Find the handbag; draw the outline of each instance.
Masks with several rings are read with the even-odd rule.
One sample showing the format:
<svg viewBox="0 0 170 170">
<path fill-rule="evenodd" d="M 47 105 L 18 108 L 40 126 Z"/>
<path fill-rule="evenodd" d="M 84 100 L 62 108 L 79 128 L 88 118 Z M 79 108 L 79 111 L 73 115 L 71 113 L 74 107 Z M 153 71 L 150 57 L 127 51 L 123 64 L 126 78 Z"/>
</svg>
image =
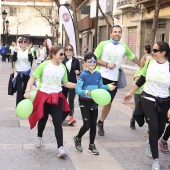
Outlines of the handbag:
<svg viewBox="0 0 170 170">
<path fill-rule="evenodd" d="M 13 85 L 12 81 L 14 77 L 14 73 L 11 73 L 10 76 L 8 84 L 8 95 L 12 95 L 16 92 L 17 88 L 16 90 L 16 84 L 14 88 Z"/>
<path fill-rule="evenodd" d="M 125 74 L 123 69 L 121 67 L 119 70 L 119 75 L 117 87 L 119 89 L 123 88 L 127 86 L 127 82 Z"/>
</svg>

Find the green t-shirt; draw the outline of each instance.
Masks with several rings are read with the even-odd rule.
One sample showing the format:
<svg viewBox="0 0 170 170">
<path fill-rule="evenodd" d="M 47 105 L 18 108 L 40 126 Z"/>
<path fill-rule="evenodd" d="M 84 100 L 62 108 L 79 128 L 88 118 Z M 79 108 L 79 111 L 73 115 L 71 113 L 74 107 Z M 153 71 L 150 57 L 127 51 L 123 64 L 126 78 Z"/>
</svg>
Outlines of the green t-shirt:
<svg viewBox="0 0 170 170">
<path fill-rule="evenodd" d="M 103 77 L 109 80 L 116 81 L 118 81 L 119 71 L 119 69 L 121 66 L 122 59 L 125 54 L 129 60 L 133 60 L 135 57 L 135 56 L 130 50 L 128 46 L 122 43 L 118 44 L 119 45 L 115 45 L 109 40 L 106 41 L 103 41 L 99 44 L 95 50 L 94 54 L 95 54 L 97 58 L 105 62 L 111 63 L 115 63 L 116 65 L 117 66 L 113 69 L 111 69 L 101 66 L 98 65 L 96 68 L 96 70 L 100 72 L 102 76 Z"/>
</svg>

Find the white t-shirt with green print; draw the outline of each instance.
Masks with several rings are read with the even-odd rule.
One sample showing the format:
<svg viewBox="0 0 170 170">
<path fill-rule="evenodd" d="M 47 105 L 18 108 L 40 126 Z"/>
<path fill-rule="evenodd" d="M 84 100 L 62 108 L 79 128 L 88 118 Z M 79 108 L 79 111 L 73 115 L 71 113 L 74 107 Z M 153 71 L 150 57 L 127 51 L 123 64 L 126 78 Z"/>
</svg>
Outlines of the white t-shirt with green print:
<svg viewBox="0 0 170 170">
<path fill-rule="evenodd" d="M 143 89 L 145 92 L 154 96 L 157 97 L 165 98 L 169 96 L 170 78 L 169 62 L 167 61 L 164 63 L 158 63 L 156 60 L 152 59 L 151 58 L 150 62 L 148 60 L 142 70 L 142 74 L 146 79 L 146 81 L 144 85 L 144 89 Z M 149 62 L 149 66 L 148 63 L 148 61 Z"/>
<path fill-rule="evenodd" d="M 28 50 L 27 49 L 24 51 L 23 51 L 19 49 L 17 53 L 17 60 L 15 62 L 15 70 L 18 71 L 29 71 L 27 70 L 31 69 L 31 67 L 30 63 L 28 59 Z"/>
<path fill-rule="evenodd" d="M 113 69 L 111 69 L 101 66 L 97 66 L 96 70 L 98 70 L 104 78 L 114 81 L 116 81 L 118 80 L 119 72 L 119 68 L 120 68 L 123 56 L 126 55 L 129 60 L 133 60 L 135 57 L 135 56 L 130 50 L 127 45 L 126 45 L 122 43 L 118 44 L 119 45 L 115 45 L 109 40 L 105 41 L 102 41 L 97 47 L 94 53 L 96 56 L 96 57 L 105 62 L 112 63 L 114 62 L 116 65 L 117 66 Z"/>
<path fill-rule="evenodd" d="M 64 64 L 60 63 L 60 65 L 58 66 L 54 66 L 56 65 L 52 64 L 50 60 L 46 61 L 45 61 L 38 66 L 34 72 L 33 75 L 36 79 L 39 79 L 39 82 L 38 89 L 41 91 L 49 94 L 54 93 L 58 93 L 62 91 L 62 88 L 61 83 L 63 82 L 67 82 L 68 80 L 66 68 Z"/>
</svg>

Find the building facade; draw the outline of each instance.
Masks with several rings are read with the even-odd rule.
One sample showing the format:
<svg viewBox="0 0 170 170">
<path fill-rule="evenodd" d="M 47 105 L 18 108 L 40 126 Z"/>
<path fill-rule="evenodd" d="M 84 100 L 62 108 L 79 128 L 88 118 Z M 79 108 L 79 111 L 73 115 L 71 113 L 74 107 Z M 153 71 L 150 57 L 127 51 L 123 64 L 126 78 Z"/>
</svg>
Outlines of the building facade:
<svg viewBox="0 0 170 170">
<path fill-rule="evenodd" d="M 122 37 L 121 41 L 127 44 L 130 48 L 133 53 L 140 59 L 143 55 L 143 50 L 144 46 L 150 44 L 151 33 L 155 7 L 155 0 L 99 0 L 100 5 L 108 21 L 112 24 L 119 24 L 122 28 Z M 96 11 L 96 0 L 81 0 L 81 1 L 77 9 L 77 13 L 80 24 L 83 20 L 85 21 L 85 17 L 89 17 L 92 20 L 94 20 L 94 26 L 87 29 L 84 26 L 84 31 L 81 27 L 80 32 L 80 36 L 82 39 L 82 47 L 87 45 L 92 46 L 90 49 L 92 51 L 94 44 L 94 38 L 97 34 L 97 43 L 101 41 L 109 39 L 110 35 L 110 27 L 107 23 L 105 19 L 98 10 L 98 16 L 97 33 L 95 35 L 96 28 L 95 30 Z M 161 7 L 159 15 L 158 24 L 155 40 L 155 42 L 161 40 L 170 43 L 170 17 L 169 13 L 170 7 L 170 0 L 161 0 Z M 87 6 L 90 5 L 90 14 L 82 15 L 80 11 L 83 5 Z M 134 63 L 130 61 L 124 56 L 123 64 L 132 68 L 135 67 Z M 90 33 L 93 38 L 89 41 Z"/>
<path fill-rule="evenodd" d="M 1 30 L 1 42 L 5 42 L 3 40 L 4 37 L 8 39 L 8 43 L 13 42 L 11 41 L 16 41 L 18 37 L 22 36 L 26 37 L 29 41 L 29 42 L 33 42 L 35 44 L 39 44 L 37 43 L 43 42 L 47 35 L 52 39 L 56 36 L 55 33 L 56 32 L 52 25 L 48 22 L 48 19 L 53 21 L 54 19 L 58 19 L 58 12 L 57 8 L 55 4 L 52 0 L 36 0 L 34 3 L 34 0 L 6 0 L 1 2 L 1 11 L 5 11 L 7 12 L 7 16 L 6 18 L 9 22 L 8 34 L 7 36 L 6 31 L 7 30 L 3 31 L 3 24 L 2 25 Z M 1 22 L 2 24 L 3 22 L 3 20 L 1 16 Z M 3 34 L 4 31 L 5 37 Z"/>
</svg>

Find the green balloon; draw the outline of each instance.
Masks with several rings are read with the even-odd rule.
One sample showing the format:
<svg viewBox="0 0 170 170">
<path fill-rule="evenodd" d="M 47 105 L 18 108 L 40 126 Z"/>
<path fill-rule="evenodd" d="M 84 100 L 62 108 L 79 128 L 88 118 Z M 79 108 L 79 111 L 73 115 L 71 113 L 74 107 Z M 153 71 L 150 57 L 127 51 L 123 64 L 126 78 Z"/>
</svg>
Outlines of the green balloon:
<svg viewBox="0 0 170 170">
<path fill-rule="evenodd" d="M 98 104 L 103 106 L 109 104 L 111 100 L 111 98 L 110 94 L 107 90 L 101 89 L 96 89 L 91 91 L 91 96 L 94 101 Z"/>
<path fill-rule="evenodd" d="M 25 99 L 20 102 L 18 104 L 16 108 L 16 113 L 20 118 L 24 119 L 28 118 L 31 114 L 33 110 L 33 106 L 32 102 L 28 99 Z"/>
<path fill-rule="evenodd" d="M 36 91 L 31 91 L 30 94 L 30 100 L 33 101 L 36 95 Z"/>
</svg>

